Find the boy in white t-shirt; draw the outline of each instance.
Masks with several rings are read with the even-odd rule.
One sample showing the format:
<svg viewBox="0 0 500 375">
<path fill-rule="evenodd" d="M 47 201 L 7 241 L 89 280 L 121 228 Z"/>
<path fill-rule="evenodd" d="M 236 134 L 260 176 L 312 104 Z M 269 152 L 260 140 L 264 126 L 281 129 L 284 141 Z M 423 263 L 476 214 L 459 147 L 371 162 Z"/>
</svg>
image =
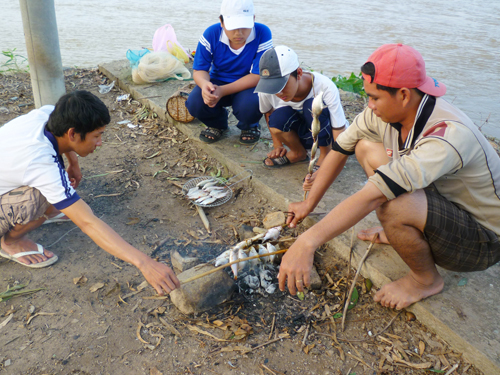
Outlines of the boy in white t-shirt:
<svg viewBox="0 0 500 375">
<path fill-rule="evenodd" d="M 321 128 L 318 138 L 320 156 L 316 164 L 318 168 L 330 150 L 333 141 L 348 125 L 340 100 L 338 89 L 330 79 L 318 72 L 304 72 L 300 66 L 296 53 L 287 46 L 277 46 L 264 52 L 259 64 L 260 72 L 260 79 L 255 90 L 259 95 L 259 109 L 264 114 L 273 139 L 274 148 L 267 156 L 263 163 L 265 168 L 278 168 L 295 163 L 307 160 L 307 149 L 311 148 L 313 144 L 311 129 L 312 116 L 311 107 L 314 97 L 322 91 L 323 101 L 326 107 L 319 117 Z"/>
<path fill-rule="evenodd" d="M 77 156 L 86 157 L 102 144 L 102 135 L 110 119 L 109 111 L 103 102 L 90 92 L 80 90 L 63 95 L 54 106 L 47 105 L 12 120 L 0 128 L 0 257 L 9 259 L 29 268 L 40 268 L 50 266 L 58 260 L 57 255 L 47 250 L 27 237 L 27 234 L 43 224 L 60 221 L 72 221 L 99 246 L 112 255 L 137 267 L 159 294 L 169 293 L 180 286 L 179 280 L 168 266 L 156 261 L 129 244 L 110 227 L 94 215 L 89 206 L 81 199 L 75 190 L 82 178 Z M 67 157 L 68 167 L 64 165 L 63 154 Z"/>
</svg>

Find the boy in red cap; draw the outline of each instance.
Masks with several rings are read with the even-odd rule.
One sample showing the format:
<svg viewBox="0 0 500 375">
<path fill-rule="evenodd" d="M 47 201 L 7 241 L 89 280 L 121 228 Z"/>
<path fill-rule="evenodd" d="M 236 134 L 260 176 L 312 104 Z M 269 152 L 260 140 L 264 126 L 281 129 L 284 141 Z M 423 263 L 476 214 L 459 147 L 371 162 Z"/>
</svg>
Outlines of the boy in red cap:
<svg viewBox="0 0 500 375">
<path fill-rule="evenodd" d="M 384 306 L 400 309 L 429 296 L 439 293 L 445 284 L 435 264 L 452 271 L 463 272 L 483 270 L 500 261 L 500 158 L 472 121 L 462 112 L 440 97 L 446 93 L 446 86 L 426 75 L 424 60 L 414 48 L 400 44 L 388 44 L 378 48 L 361 68 L 365 90 L 369 97 L 369 105 L 338 138 L 317 174 L 306 202 L 291 203 L 288 210 L 292 213 L 287 222 L 293 227 L 313 210 L 342 169 L 349 155 L 355 154 L 368 176 L 368 183 L 362 189 L 339 204 L 321 221 L 302 234 L 283 258 L 279 276 L 280 289 L 284 290 L 287 278 L 290 292 L 301 291 L 309 284 L 309 276 L 316 248 L 347 230 L 375 209 L 382 226 L 359 232 L 358 237 L 368 241 L 378 234 L 377 242 L 390 244 L 411 269 L 407 275 L 382 287 L 373 298 Z"/>
</svg>

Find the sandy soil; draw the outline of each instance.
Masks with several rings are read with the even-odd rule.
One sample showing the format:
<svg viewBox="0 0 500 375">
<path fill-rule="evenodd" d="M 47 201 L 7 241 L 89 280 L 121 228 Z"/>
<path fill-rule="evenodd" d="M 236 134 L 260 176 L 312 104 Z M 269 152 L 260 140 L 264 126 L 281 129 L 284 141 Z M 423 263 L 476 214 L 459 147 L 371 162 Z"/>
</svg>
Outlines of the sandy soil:
<svg viewBox="0 0 500 375">
<path fill-rule="evenodd" d="M 454 374 L 481 374 L 436 335 L 421 325 L 411 313 L 391 311 L 374 303 L 365 280 L 358 281 L 359 299 L 354 308 L 348 312 L 345 331 L 341 333 L 341 318 L 332 317 L 342 310 L 346 292 L 350 286 L 353 274 L 346 280 L 346 265 L 321 249 L 315 262 L 323 282 L 322 289 L 308 292 L 304 301 L 278 291 L 271 295 L 250 295 L 240 290 L 232 299 L 212 310 L 196 316 L 183 316 L 168 298 L 155 299 L 152 287 L 140 288 L 143 278 L 138 270 L 101 250 L 72 223 L 45 225 L 32 233 L 31 238 L 58 254 L 59 262 L 47 269 L 33 270 L 6 260 L 0 260 L 0 292 L 20 284 L 27 285 L 26 289 L 44 288 L 30 295 L 17 296 L 0 304 L 0 373 L 13 374 L 346 374 L 425 374 L 430 369 L 437 373 L 446 373 L 455 364 L 460 365 Z M 146 253 L 170 264 L 170 252 L 176 250 L 208 261 L 239 240 L 236 235 L 242 224 L 259 227 L 265 215 L 275 210 L 252 187 L 251 180 L 237 185 L 233 199 L 224 205 L 206 210 L 213 230 L 209 236 L 193 207 L 183 198 L 179 187 L 191 178 L 218 172 L 229 178 L 228 173 L 216 160 L 211 160 L 172 125 L 160 121 L 134 101 L 115 102 L 115 98 L 123 93 L 117 90 L 105 95 L 98 94 L 97 86 L 106 80 L 96 72 L 87 70 L 66 70 L 67 90 L 84 89 L 94 92 L 105 101 L 112 115 L 101 149 L 80 161 L 84 177 L 78 192 L 96 213 L 129 242 Z M 0 76 L 0 125 L 34 108 L 28 75 Z M 118 123 L 126 120 L 141 127 L 132 128 Z M 287 235 L 296 236 L 296 231 L 288 231 Z M 345 103 L 353 108 L 360 103 Z"/>
</svg>

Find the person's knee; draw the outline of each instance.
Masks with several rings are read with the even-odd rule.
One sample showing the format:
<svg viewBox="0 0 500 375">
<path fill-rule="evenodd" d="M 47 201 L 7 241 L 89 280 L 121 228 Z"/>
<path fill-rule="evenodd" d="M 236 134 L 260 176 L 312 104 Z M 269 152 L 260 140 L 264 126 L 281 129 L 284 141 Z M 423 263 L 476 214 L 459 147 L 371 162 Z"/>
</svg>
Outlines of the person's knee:
<svg viewBox="0 0 500 375">
<path fill-rule="evenodd" d="M 375 170 L 379 167 L 388 163 L 389 159 L 385 150 L 382 143 L 376 143 L 362 139 L 357 142 L 355 149 L 356 158 L 365 171 L 366 175 L 369 177 L 374 174 L 374 170 Z"/>
<path fill-rule="evenodd" d="M 423 190 L 419 189 L 414 192 L 402 194 L 396 198 L 389 201 L 380 206 L 376 211 L 377 216 L 383 227 L 394 227 L 404 225 L 409 225 L 423 230 L 427 216 L 427 199 Z"/>
</svg>

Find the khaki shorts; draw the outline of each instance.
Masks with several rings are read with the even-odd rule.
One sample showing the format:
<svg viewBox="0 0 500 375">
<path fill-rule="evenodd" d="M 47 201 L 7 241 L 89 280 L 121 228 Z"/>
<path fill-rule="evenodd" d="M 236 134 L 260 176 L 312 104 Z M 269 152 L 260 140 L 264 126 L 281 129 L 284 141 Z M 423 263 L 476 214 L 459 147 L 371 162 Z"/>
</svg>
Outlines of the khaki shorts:
<svg viewBox="0 0 500 375">
<path fill-rule="evenodd" d="M 38 189 L 25 186 L 22 186 L 0 196 L 0 237 L 12 229 L 16 224 L 24 225 L 30 222 L 38 219 L 44 215 L 46 210 L 50 207 L 50 204 Z"/>
<path fill-rule="evenodd" d="M 465 211 L 446 199 L 438 193 L 429 189 L 425 189 L 428 205 L 427 220 L 424 230 L 424 234 L 430 246 L 436 264 L 446 269 L 457 272 L 463 272 L 478 271 L 486 269 L 500 261 L 500 240 L 494 232 L 481 225 Z"/>
</svg>

